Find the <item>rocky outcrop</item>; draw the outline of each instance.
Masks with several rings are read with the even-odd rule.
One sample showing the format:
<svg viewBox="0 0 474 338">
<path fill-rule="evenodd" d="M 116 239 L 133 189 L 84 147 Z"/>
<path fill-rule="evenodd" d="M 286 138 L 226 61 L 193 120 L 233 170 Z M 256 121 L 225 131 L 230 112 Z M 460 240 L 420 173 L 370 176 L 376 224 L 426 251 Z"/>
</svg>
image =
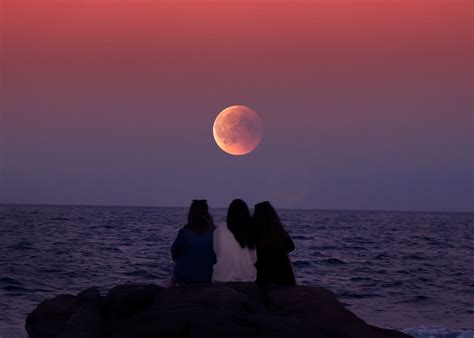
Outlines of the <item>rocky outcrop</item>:
<svg viewBox="0 0 474 338">
<path fill-rule="evenodd" d="M 225 283 L 209 285 L 180 287 L 167 289 L 154 285 L 122 285 L 115 287 L 104 297 L 94 288 L 88 289 L 76 295 L 60 295 L 52 299 L 43 301 L 26 319 L 26 328 L 30 338 L 156 338 L 160 337 L 173 338 L 221 338 L 244 337 L 277 338 L 281 337 L 304 338 L 406 338 L 410 336 L 399 332 L 378 328 L 367 324 L 344 307 L 337 299 L 333 293 L 323 288 L 302 286 L 294 287 L 271 287 L 264 289 L 259 288 L 253 283 Z"/>
</svg>

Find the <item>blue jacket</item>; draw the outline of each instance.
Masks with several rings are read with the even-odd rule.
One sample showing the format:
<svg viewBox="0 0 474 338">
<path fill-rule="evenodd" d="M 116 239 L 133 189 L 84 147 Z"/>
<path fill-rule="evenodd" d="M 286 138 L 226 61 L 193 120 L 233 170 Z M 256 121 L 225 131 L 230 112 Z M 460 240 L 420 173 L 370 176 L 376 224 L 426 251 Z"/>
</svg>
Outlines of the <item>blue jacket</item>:
<svg viewBox="0 0 474 338">
<path fill-rule="evenodd" d="M 177 237 L 172 245 L 171 250 L 172 257 L 175 262 L 173 273 L 175 279 L 178 284 L 205 283 L 212 283 L 213 266 L 216 262 L 216 256 L 213 247 L 213 236 L 214 230 L 203 233 L 195 233 L 184 226 L 178 233 Z"/>
</svg>

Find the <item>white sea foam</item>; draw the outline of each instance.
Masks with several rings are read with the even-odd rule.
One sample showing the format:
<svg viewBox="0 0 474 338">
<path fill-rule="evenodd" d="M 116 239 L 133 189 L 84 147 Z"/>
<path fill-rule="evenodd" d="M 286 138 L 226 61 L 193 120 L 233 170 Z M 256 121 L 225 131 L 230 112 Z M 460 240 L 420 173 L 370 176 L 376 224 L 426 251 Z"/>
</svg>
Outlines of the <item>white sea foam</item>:
<svg viewBox="0 0 474 338">
<path fill-rule="evenodd" d="M 403 332 L 413 336 L 415 338 L 474 338 L 474 330 L 455 330 L 440 326 L 418 326 L 420 327 L 408 328 L 402 330 Z"/>
</svg>

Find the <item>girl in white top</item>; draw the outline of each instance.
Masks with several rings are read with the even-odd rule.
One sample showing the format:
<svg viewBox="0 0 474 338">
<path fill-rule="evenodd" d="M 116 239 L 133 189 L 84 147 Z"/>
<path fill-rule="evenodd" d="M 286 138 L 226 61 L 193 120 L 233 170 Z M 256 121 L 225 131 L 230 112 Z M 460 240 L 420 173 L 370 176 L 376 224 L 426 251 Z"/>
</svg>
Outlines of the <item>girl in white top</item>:
<svg viewBox="0 0 474 338">
<path fill-rule="evenodd" d="M 219 225 L 214 233 L 213 242 L 213 246 L 217 261 L 213 268 L 213 273 L 212 278 L 213 282 L 248 281 L 252 282 L 256 280 L 256 270 L 255 265 L 257 258 L 255 247 L 255 243 L 252 237 L 250 213 L 246 203 L 240 199 L 236 199 L 229 206 L 227 217 L 227 222 Z"/>
</svg>

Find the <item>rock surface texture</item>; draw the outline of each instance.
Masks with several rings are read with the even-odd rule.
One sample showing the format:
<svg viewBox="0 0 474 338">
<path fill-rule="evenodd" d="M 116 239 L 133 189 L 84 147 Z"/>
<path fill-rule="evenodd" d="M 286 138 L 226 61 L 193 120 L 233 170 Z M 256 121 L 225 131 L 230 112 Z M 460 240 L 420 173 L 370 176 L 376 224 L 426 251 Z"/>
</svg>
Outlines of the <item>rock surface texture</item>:
<svg viewBox="0 0 474 338">
<path fill-rule="evenodd" d="M 77 295 L 60 295 L 52 299 L 43 301 L 26 319 L 26 328 L 30 338 L 204 338 L 222 338 L 243 337 L 280 338 L 284 337 L 299 338 L 406 338 L 411 337 L 397 331 L 378 328 L 367 324 L 344 307 L 337 299 L 333 293 L 323 288 L 299 286 L 293 288 L 287 287 L 271 287 L 264 289 L 259 288 L 253 283 L 225 283 L 210 285 L 164 288 L 154 285 L 127 284 L 115 287 L 102 297 L 96 288 L 86 289 Z"/>
</svg>

